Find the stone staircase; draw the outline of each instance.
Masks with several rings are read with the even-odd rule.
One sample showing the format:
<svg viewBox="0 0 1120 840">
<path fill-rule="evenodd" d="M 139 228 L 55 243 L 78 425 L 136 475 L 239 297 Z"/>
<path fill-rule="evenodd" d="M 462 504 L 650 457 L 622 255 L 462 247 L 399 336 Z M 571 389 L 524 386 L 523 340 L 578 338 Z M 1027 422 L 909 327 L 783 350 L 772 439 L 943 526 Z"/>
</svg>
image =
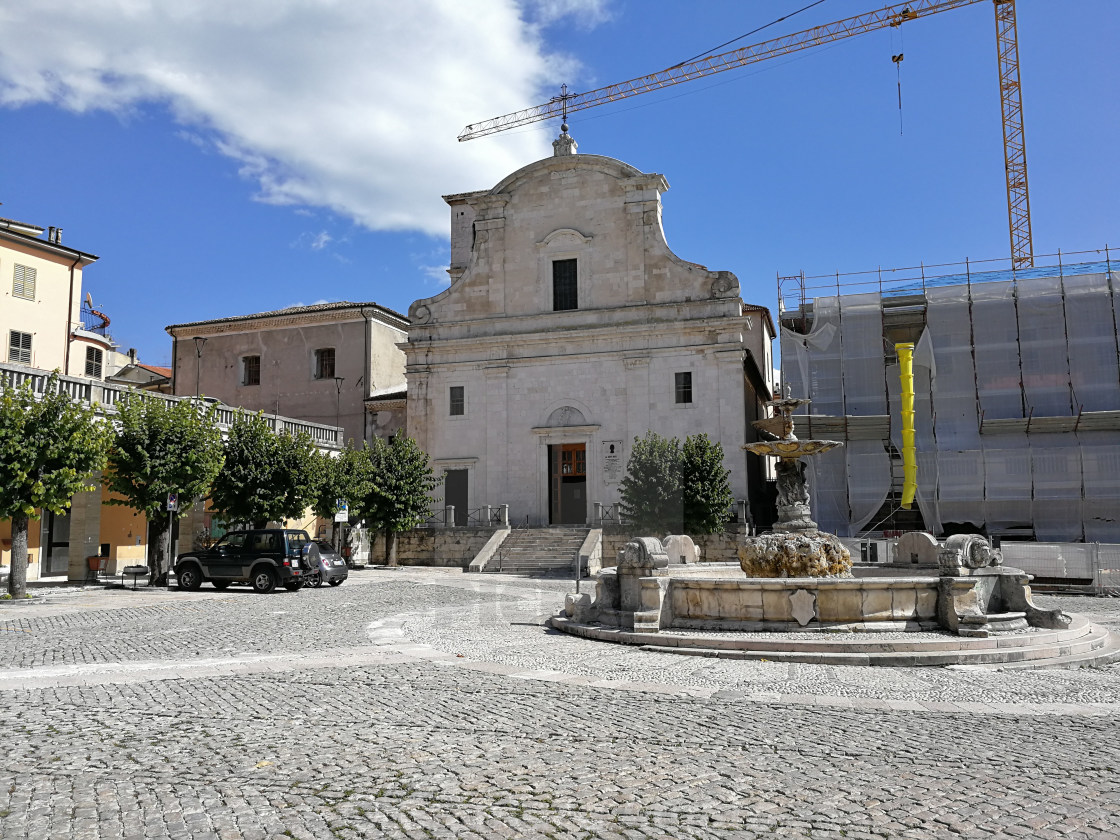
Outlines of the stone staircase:
<svg viewBox="0 0 1120 840">
<path fill-rule="evenodd" d="M 573 526 L 552 526 L 537 528 L 514 529 L 499 550 L 497 555 L 486 566 L 484 571 L 536 576 L 552 575 L 557 576 L 569 576 L 574 574 L 575 557 L 590 531 L 585 525 Z"/>
</svg>

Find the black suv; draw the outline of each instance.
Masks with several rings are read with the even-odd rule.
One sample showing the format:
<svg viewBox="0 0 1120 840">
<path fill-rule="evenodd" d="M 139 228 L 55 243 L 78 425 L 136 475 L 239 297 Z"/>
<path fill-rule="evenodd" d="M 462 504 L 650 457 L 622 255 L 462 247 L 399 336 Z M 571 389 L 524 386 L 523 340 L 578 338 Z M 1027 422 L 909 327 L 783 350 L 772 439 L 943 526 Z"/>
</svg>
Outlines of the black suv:
<svg viewBox="0 0 1120 840">
<path fill-rule="evenodd" d="M 279 528 L 227 532 L 211 549 L 188 552 L 178 556 L 175 567 L 178 587 L 183 590 L 197 591 L 204 580 L 208 580 L 218 589 L 224 589 L 232 583 L 249 583 L 257 593 L 269 593 L 280 583 L 290 591 L 298 590 L 313 570 L 314 559 L 309 557 L 312 542 L 305 531 Z"/>
</svg>

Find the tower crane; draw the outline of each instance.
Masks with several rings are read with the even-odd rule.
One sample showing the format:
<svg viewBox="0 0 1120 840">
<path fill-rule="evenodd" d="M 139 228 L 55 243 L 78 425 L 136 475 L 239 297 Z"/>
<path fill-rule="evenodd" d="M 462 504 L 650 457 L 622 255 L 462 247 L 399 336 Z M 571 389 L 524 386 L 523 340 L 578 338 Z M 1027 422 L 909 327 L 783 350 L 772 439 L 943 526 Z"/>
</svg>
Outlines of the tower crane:
<svg viewBox="0 0 1120 840">
<path fill-rule="evenodd" d="M 555 117 L 624 99 L 887 27 L 898 27 L 909 21 L 985 1 L 994 4 L 997 52 L 1000 87 L 1012 269 L 1033 266 L 1033 256 L 1016 27 L 1015 0 L 913 0 L 727 52 L 675 65 L 655 73 L 582 93 L 568 93 L 566 88 L 549 102 L 466 126 L 458 136 L 460 142 L 488 135 Z"/>
</svg>

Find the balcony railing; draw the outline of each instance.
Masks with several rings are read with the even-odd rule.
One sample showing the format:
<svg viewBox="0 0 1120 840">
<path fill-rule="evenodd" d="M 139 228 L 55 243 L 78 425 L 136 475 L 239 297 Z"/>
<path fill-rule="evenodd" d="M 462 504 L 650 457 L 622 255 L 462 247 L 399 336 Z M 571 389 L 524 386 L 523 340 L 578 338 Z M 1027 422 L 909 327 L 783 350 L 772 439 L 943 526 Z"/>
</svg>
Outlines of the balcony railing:
<svg viewBox="0 0 1120 840">
<path fill-rule="evenodd" d="M 92 379 L 59 375 L 59 388 L 77 401 L 87 404 L 95 404 L 102 415 L 112 418 L 117 412 L 120 401 L 130 393 L 138 393 L 147 398 L 161 400 L 170 403 L 196 399 L 195 397 L 179 397 L 145 391 Z M 294 418 L 264 415 L 264 420 L 275 433 L 286 432 L 292 434 L 307 433 L 316 447 L 325 450 L 340 450 L 344 429 L 337 427 L 314 423 Z M 8 363 L 0 363 L 0 384 L 20 387 L 29 382 L 34 393 L 42 397 L 52 373 L 46 371 Z M 232 426 L 238 408 L 215 403 L 215 424 L 224 434 Z"/>
</svg>

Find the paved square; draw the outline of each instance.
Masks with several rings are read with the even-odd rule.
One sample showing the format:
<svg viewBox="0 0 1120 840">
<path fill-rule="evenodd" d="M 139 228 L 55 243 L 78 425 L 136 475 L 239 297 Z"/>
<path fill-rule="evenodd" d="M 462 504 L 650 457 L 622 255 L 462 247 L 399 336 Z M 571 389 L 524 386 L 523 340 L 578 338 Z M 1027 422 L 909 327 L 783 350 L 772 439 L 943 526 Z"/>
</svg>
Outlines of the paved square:
<svg viewBox="0 0 1120 840">
<path fill-rule="evenodd" d="M 1120 666 L 1080 671 L 995 672 L 970 668 L 858 668 L 705 659 L 644 652 L 555 634 L 540 624 L 561 605 L 570 583 L 463 574 L 454 569 L 357 571 L 343 587 L 259 596 L 245 590 L 187 592 L 85 590 L 53 592 L 32 606 L 0 606 L 0 836 L 6 840 L 56 838 L 662 838 L 1120 838 Z M 1120 599 L 1039 597 L 1042 606 L 1060 606 L 1115 628 L 1120 627 Z"/>
</svg>

